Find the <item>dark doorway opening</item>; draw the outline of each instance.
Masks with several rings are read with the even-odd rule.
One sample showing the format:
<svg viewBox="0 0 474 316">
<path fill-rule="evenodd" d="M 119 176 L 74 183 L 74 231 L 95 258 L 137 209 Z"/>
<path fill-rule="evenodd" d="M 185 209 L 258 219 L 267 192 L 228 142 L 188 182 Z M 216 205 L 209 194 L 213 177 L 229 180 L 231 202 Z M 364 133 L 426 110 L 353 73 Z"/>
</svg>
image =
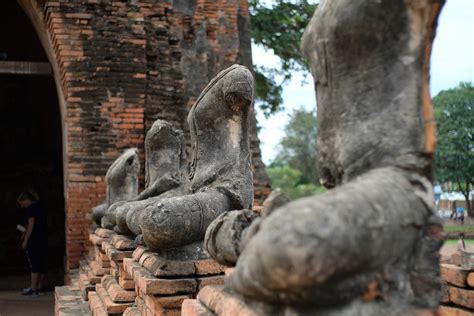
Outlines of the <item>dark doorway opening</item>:
<svg viewBox="0 0 474 316">
<path fill-rule="evenodd" d="M 28 275 L 29 270 L 25 253 L 20 248 L 21 233 L 15 228 L 19 224 L 25 225 L 25 212 L 16 204 L 16 198 L 21 191 L 31 188 L 38 192 L 43 207 L 47 212 L 49 249 L 48 254 L 48 275 L 53 276 L 54 281 L 50 280 L 49 284 L 63 278 L 64 271 L 65 231 L 64 193 L 63 188 L 62 133 L 60 109 L 54 78 L 51 73 L 36 70 L 28 65 L 39 65 L 48 68 L 49 61 L 30 21 L 19 5 L 14 1 L 2 1 L 0 5 L 0 19 L 1 23 L 0 34 L 0 211 L 0 278 L 10 277 L 16 275 Z M 19 68 L 15 65 L 27 65 Z M 24 286 L 25 284 L 13 285 Z"/>
</svg>

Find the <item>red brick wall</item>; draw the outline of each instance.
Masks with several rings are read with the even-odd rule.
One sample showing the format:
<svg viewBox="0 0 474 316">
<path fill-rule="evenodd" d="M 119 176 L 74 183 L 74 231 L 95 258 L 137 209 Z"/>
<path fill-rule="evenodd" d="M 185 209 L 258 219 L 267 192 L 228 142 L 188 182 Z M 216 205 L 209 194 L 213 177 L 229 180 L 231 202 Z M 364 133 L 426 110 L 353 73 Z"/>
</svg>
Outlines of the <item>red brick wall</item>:
<svg viewBox="0 0 474 316">
<path fill-rule="evenodd" d="M 247 0 L 192 0 L 144 1 L 71 0 L 51 1 L 37 0 L 35 12 L 47 32 L 57 64 L 57 77 L 64 100 L 65 167 L 67 268 L 76 268 L 85 250 L 90 223 L 85 217 L 93 206 L 101 202 L 105 195 L 104 175 L 111 162 L 126 148 L 134 146 L 139 148 L 143 160 L 143 145 L 145 132 L 157 118 L 165 119 L 186 130 L 187 111 L 209 80 L 220 70 L 234 63 L 239 63 L 251 66 L 249 27 Z M 256 131 L 256 122 L 253 117 L 253 131 L 252 146 L 257 187 L 256 201 L 260 202 L 269 190 L 269 183 L 261 162 Z"/>
</svg>

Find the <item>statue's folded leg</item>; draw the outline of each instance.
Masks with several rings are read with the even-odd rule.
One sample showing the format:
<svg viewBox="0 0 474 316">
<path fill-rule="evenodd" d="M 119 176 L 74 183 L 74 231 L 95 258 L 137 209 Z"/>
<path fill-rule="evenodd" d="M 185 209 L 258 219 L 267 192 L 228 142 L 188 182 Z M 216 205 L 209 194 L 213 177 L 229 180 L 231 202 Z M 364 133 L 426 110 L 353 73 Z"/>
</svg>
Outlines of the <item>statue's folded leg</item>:
<svg viewBox="0 0 474 316">
<path fill-rule="evenodd" d="M 127 219 L 129 216 L 136 216 L 137 215 L 150 204 L 155 203 L 160 199 L 157 198 L 148 198 L 148 199 L 137 201 L 128 202 L 122 205 L 116 209 L 116 224 L 120 232 L 126 234 L 124 233 L 131 234 L 129 233 L 138 234 L 142 232 L 139 227 L 137 221 L 128 222 Z"/>
<path fill-rule="evenodd" d="M 109 229 L 113 229 L 116 225 L 116 212 L 117 208 L 118 208 L 126 203 L 126 201 L 120 201 L 114 203 L 108 207 L 104 215 L 101 220 L 101 226 L 104 228 Z"/>
<path fill-rule="evenodd" d="M 231 203 L 230 199 L 226 194 L 216 190 L 211 189 L 205 192 L 202 192 L 176 197 L 164 199 L 155 204 L 147 206 L 140 215 L 140 224 L 145 244 L 153 251 L 157 251 L 161 249 L 173 248 L 192 243 L 203 239 L 206 230 L 210 223 L 219 215 L 231 209 Z"/>
<path fill-rule="evenodd" d="M 103 203 L 101 204 L 96 206 L 92 208 L 92 212 L 91 217 L 94 222 L 98 225 L 102 224 L 101 223 L 101 220 L 105 213 L 106 213 L 108 206 L 108 204 L 107 203 Z"/>
<path fill-rule="evenodd" d="M 371 281 L 382 283 L 380 289 L 382 296 L 413 294 L 409 284 L 409 271 L 417 268 L 408 265 L 416 265 L 416 249 L 430 225 L 437 225 L 428 201 L 431 194 L 431 185 L 425 178 L 407 173 L 397 168 L 382 168 L 370 171 L 346 184 L 317 196 L 300 199 L 275 210 L 271 215 L 254 224 L 258 227 L 245 246 L 239 258 L 234 272 L 226 282 L 227 288 L 244 296 L 267 302 L 292 305 L 331 304 L 340 299 L 348 300 L 362 295 Z M 435 259 L 432 265 L 427 264 L 426 272 L 436 276 L 438 269 Z M 436 253 L 441 240 L 435 240 L 436 246 L 431 248 Z"/>
</svg>

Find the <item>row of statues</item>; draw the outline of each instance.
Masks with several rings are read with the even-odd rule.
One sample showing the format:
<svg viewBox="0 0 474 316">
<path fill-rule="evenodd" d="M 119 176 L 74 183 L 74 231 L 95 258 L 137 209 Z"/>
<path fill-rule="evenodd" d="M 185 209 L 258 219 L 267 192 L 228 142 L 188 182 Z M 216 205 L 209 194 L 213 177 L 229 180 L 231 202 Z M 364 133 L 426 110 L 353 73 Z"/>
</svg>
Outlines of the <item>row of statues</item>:
<svg viewBox="0 0 474 316">
<path fill-rule="evenodd" d="M 235 271 L 226 279 L 225 291 L 261 314 L 276 315 L 418 315 L 418 311 L 437 308 L 440 296 L 438 251 L 442 243 L 442 228 L 432 208 L 432 161 L 435 139 L 429 88 L 429 58 L 437 20 L 443 0 L 381 0 L 375 1 L 327 0 L 321 2 L 303 36 L 302 49 L 310 65 L 317 92 L 318 114 L 318 157 L 323 185 L 331 189 L 322 194 L 292 201 L 274 199 L 260 216 L 252 212 L 252 181 L 248 140 L 248 117 L 254 87 L 251 73 L 243 66 L 233 66 L 219 73 L 207 86 L 190 111 L 188 121 L 191 133 L 191 166 L 186 170 L 182 133 L 165 122 L 158 121 L 155 132 L 148 132 L 146 143 L 147 188 L 134 199 L 127 195 L 132 189 L 108 194 L 104 224 L 125 233 L 141 234 L 146 245 L 151 249 L 159 252 L 204 240 L 205 248 L 214 259 L 226 265 L 235 265 Z M 135 157 L 129 170 L 135 168 Z M 115 201 L 123 201 L 114 209 Z"/>
<path fill-rule="evenodd" d="M 244 66 L 234 65 L 222 71 L 210 81 L 189 112 L 188 121 L 191 138 L 191 164 L 187 165 L 184 136 L 183 132 L 164 121 L 158 119 L 147 133 L 145 141 L 145 177 L 146 181 L 145 190 L 138 195 L 137 188 L 139 166 L 135 149 L 127 150 L 110 168 L 106 175 L 107 189 L 107 201 L 93 209 L 93 219 L 104 228 L 113 229 L 120 233 L 138 235 L 138 242 L 143 242 L 149 249 L 162 253 L 171 248 L 177 248 L 202 241 L 207 227 L 217 216 L 228 211 L 251 208 L 253 200 L 253 184 L 248 130 L 249 115 L 253 101 L 254 81 L 251 72 Z M 134 168 L 130 168 L 126 163 L 134 152 Z"/>
</svg>

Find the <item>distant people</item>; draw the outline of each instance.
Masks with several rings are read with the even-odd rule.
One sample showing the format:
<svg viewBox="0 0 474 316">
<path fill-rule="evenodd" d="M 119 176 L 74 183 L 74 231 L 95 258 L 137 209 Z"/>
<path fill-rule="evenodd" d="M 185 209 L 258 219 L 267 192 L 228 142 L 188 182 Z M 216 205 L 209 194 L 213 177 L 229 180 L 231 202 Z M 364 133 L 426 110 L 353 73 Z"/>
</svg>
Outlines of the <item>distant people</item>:
<svg viewBox="0 0 474 316">
<path fill-rule="evenodd" d="M 33 191 L 24 191 L 18 196 L 17 201 L 22 208 L 26 209 L 27 221 L 27 227 L 22 239 L 21 247 L 26 251 L 30 266 L 31 274 L 31 287 L 24 289 L 22 294 L 26 296 L 36 297 L 39 293 L 44 291 L 43 283 L 46 270 L 47 235 L 47 227 L 46 214 L 40 205 L 38 195 Z"/>
<path fill-rule="evenodd" d="M 464 208 L 462 207 L 457 207 L 456 210 L 456 215 L 457 221 L 458 219 L 461 223 L 462 225 L 464 222 Z"/>
</svg>

